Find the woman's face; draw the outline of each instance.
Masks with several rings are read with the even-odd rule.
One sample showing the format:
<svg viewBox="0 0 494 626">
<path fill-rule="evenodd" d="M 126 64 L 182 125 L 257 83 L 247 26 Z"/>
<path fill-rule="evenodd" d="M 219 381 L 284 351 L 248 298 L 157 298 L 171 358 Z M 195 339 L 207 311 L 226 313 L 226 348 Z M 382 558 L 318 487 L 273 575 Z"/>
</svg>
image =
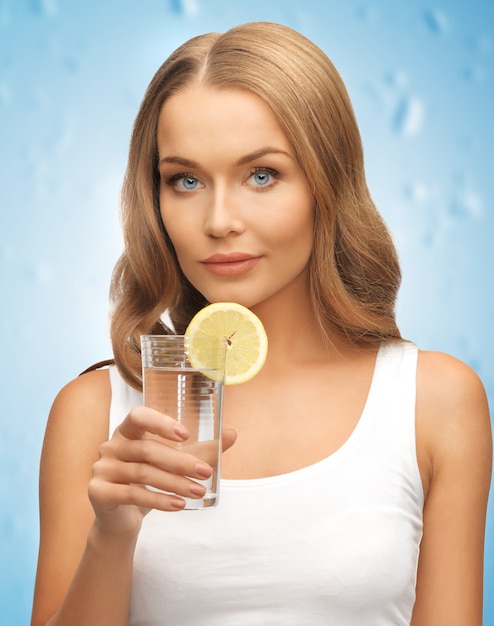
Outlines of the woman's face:
<svg viewBox="0 0 494 626">
<path fill-rule="evenodd" d="M 314 202 L 305 177 L 286 138 L 269 106 L 258 96 L 243 90 L 217 90 L 194 86 L 172 96 L 163 106 L 159 120 L 157 136 L 159 155 L 161 215 L 185 276 L 209 302 L 232 301 L 251 307 L 283 293 L 305 292 L 307 284 L 307 264 L 312 250 L 314 219 Z"/>
</svg>

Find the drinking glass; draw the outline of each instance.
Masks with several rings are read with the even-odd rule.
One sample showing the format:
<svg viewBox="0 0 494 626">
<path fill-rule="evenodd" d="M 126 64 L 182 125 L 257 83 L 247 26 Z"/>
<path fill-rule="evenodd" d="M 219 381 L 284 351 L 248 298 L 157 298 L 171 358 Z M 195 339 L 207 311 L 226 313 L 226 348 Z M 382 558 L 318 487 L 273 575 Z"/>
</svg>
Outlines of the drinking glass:
<svg viewBox="0 0 494 626">
<path fill-rule="evenodd" d="M 206 492 L 202 499 L 185 498 L 186 504 L 185 509 L 203 509 L 213 507 L 218 503 L 220 476 L 222 401 L 224 366 L 226 351 L 224 340 L 219 338 L 217 343 L 211 339 L 211 350 L 217 353 L 212 360 L 218 366 L 200 370 L 193 367 L 189 361 L 187 339 L 182 335 L 142 335 L 141 342 L 144 405 L 169 415 L 185 426 L 191 436 L 186 441 L 178 443 L 167 440 L 167 444 L 188 452 L 209 464 L 213 469 L 213 475 L 208 479 L 195 481 L 205 486 Z"/>
</svg>

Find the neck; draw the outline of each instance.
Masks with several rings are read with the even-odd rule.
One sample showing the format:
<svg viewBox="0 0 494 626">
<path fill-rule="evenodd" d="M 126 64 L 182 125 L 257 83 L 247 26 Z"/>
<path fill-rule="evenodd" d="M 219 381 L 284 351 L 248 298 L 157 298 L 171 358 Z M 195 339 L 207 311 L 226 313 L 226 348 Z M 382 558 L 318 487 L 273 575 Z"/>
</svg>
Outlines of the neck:
<svg viewBox="0 0 494 626">
<path fill-rule="evenodd" d="M 297 292 L 278 294 L 252 308 L 253 312 L 262 320 L 268 336 L 269 345 L 268 356 L 269 362 L 278 364 L 311 361 L 326 360 L 337 354 L 342 346 L 342 339 L 335 333 L 327 338 L 320 326 L 307 288 L 304 293 Z"/>
</svg>

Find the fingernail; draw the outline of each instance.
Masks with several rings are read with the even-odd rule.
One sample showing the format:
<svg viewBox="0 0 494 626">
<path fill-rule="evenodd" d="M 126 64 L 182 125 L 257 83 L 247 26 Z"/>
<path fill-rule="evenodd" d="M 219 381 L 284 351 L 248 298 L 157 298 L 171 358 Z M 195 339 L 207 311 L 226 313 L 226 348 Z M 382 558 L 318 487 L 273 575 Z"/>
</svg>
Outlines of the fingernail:
<svg viewBox="0 0 494 626">
<path fill-rule="evenodd" d="M 212 468 L 208 465 L 204 463 L 197 463 L 195 467 L 196 476 L 197 475 L 203 478 L 208 478 L 211 476 L 212 472 Z"/>
<path fill-rule="evenodd" d="M 174 431 L 176 435 L 182 439 L 186 439 L 189 435 L 188 431 L 185 428 L 185 427 L 180 424 L 178 424 L 174 427 Z"/>
<path fill-rule="evenodd" d="M 185 506 L 185 501 L 177 498 L 172 498 L 170 501 L 170 505 L 174 508 L 178 510 L 182 510 Z"/>
<path fill-rule="evenodd" d="M 197 484 L 192 484 L 189 489 L 191 493 L 192 494 L 201 497 L 203 497 L 206 491 L 205 487 L 201 485 Z"/>
</svg>

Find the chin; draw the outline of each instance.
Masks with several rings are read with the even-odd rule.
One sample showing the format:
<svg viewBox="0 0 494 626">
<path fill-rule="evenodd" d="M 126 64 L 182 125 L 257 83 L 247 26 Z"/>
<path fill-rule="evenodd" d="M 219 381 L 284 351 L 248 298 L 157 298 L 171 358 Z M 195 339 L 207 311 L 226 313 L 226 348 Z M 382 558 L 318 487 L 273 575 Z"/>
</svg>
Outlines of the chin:
<svg viewBox="0 0 494 626">
<path fill-rule="evenodd" d="M 244 306 L 250 309 L 260 303 L 263 299 L 246 293 L 240 289 L 236 290 L 231 290 L 217 291 L 209 293 L 203 293 L 204 296 L 209 303 L 228 302 L 233 302 Z"/>
<path fill-rule="evenodd" d="M 212 304 L 213 303 L 226 302 L 232 302 L 244 306 L 249 309 L 253 307 L 258 302 L 254 301 L 254 302 L 244 297 L 238 296 L 228 296 L 224 295 L 226 296 L 208 299 L 208 302 Z"/>
<path fill-rule="evenodd" d="M 283 293 L 283 289 L 279 290 L 276 285 L 259 284 L 260 281 L 236 280 L 238 281 L 224 281 L 222 285 L 221 282 L 206 281 L 202 282 L 201 289 L 198 284 L 198 280 L 194 286 L 203 296 L 209 303 L 228 302 L 233 302 L 244 306 L 251 309 L 271 299 L 275 295 Z"/>
</svg>

